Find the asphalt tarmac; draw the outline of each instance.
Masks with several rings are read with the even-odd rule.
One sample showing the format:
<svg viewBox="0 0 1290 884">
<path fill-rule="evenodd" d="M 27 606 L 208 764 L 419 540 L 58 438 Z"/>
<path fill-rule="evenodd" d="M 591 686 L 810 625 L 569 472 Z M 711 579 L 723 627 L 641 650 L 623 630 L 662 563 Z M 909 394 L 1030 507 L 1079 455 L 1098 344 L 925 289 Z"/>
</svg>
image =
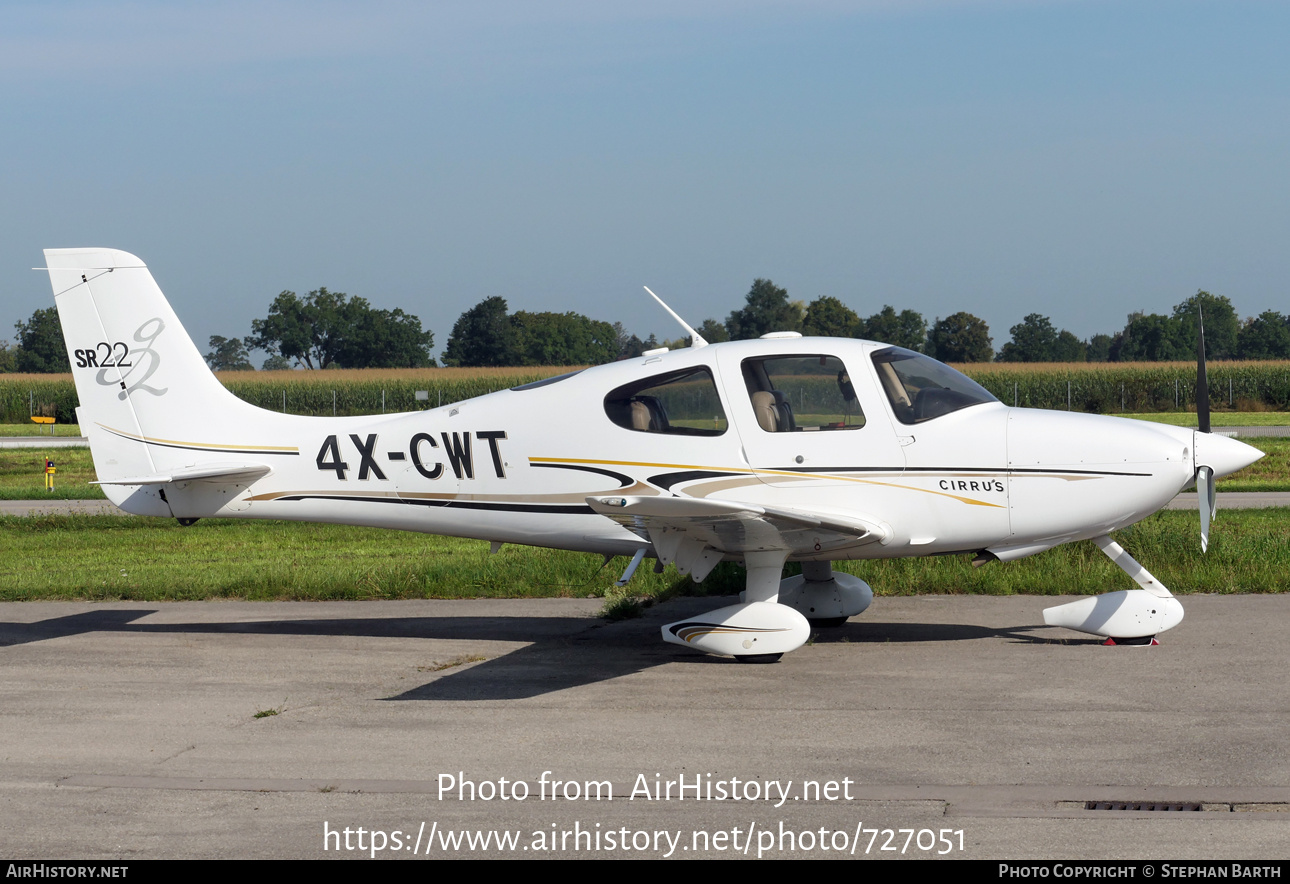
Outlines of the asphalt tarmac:
<svg viewBox="0 0 1290 884">
<path fill-rule="evenodd" d="M 1290 854 L 1290 693 L 1285 674 L 1290 596 L 1185 596 L 1186 620 L 1155 647 L 1103 647 L 1088 636 L 1040 625 L 1047 598 L 879 597 L 870 610 L 772 665 L 741 665 L 660 642 L 659 626 L 731 601 L 687 598 L 651 610 L 641 619 L 609 625 L 595 616 L 598 599 L 294 603 L 11 603 L 0 605 L 2 847 L 6 858 L 328 857 L 837 857 L 1039 859 L 1276 859 Z M 1202 810 L 1086 809 L 1090 802 L 1169 802 Z"/>
</svg>

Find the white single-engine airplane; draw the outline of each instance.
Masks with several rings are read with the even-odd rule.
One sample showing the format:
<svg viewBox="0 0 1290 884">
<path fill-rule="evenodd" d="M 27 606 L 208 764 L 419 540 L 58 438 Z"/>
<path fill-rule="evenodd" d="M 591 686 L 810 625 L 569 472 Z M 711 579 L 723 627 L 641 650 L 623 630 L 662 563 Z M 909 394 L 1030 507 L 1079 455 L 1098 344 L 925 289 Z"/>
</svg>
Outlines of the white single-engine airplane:
<svg viewBox="0 0 1290 884">
<path fill-rule="evenodd" d="M 1006 407 L 971 379 L 924 355 L 874 342 L 775 333 L 756 340 L 709 345 L 690 327 L 691 348 L 663 350 L 422 412 L 341 418 L 295 416 L 262 410 L 236 398 L 214 378 L 142 260 L 110 249 L 58 249 L 45 254 L 99 482 L 112 502 L 127 512 L 191 522 L 204 517 L 285 519 L 354 524 L 633 557 L 626 579 L 646 555 L 702 581 L 721 560 L 740 561 L 748 570 L 744 601 L 662 629 L 668 641 L 749 662 L 770 662 L 807 641 L 811 624 L 839 623 L 867 608 L 873 595 L 865 581 L 830 569 L 836 560 L 975 553 L 979 562 L 1019 559 L 1070 541 L 1091 539 L 1141 586 L 1046 609 L 1045 622 L 1119 640 L 1146 640 L 1182 621 L 1180 603 L 1108 535 L 1157 511 L 1194 480 L 1201 491 L 1202 541 L 1213 512 L 1213 480 L 1254 462 L 1262 453 L 1238 441 L 1198 431 L 1101 416 Z M 780 579 L 786 561 L 801 562 L 802 575 Z"/>
</svg>

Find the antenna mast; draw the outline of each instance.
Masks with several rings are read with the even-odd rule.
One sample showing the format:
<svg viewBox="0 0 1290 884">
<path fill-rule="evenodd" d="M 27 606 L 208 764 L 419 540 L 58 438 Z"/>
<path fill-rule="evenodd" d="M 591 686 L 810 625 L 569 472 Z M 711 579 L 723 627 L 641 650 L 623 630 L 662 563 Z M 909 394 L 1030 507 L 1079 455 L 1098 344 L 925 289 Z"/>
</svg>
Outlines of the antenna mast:
<svg viewBox="0 0 1290 884">
<path fill-rule="evenodd" d="M 644 286 L 645 291 L 659 303 L 689 334 L 692 340 L 691 348 L 700 348 L 708 345 L 708 343 L 698 332 L 689 325 L 658 296 L 650 290 L 648 286 Z"/>
</svg>

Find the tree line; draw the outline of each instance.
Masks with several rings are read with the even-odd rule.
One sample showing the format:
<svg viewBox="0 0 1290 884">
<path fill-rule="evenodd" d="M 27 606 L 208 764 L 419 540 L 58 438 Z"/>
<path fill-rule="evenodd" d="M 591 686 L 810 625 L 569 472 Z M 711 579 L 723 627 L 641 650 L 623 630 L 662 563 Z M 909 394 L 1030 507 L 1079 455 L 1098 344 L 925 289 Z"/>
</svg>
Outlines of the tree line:
<svg viewBox="0 0 1290 884">
<path fill-rule="evenodd" d="M 1170 315 L 1131 312 L 1120 332 L 1094 334 L 1085 341 L 1034 312 L 1009 329 L 1010 338 L 996 354 L 986 321 L 966 311 L 928 322 L 919 312 L 887 306 L 864 318 L 836 297 L 824 296 L 808 303 L 790 299 L 788 291 L 767 279 L 755 279 L 742 305 L 723 320 L 707 318 L 695 328 L 708 342 L 749 339 L 774 331 L 875 340 L 921 352 L 945 362 L 1128 362 L 1190 360 L 1196 353 L 1197 310 L 1203 310 L 1207 354 L 1212 360 L 1290 359 L 1290 317 L 1271 309 L 1241 321 L 1228 298 L 1202 291 L 1176 305 Z M 241 338 L 210 337 L 206 361 L 213 370 L 254 370 L 249 351 L 267 352 L 264 370 L 434 366 L 432 333 L 411 313 L 374 308 L 366 299 L 320 288 L 302 296 L 284 290 L 270 303 L 266 318 L 251 320 L 251 333 Z M 662 346 L 687 347 L 689 338 L 660 341 L 631 334 L 620 323 L 595 320 L 575 312 L 510 312 L 506 299 L 494 295 L 462 313 L 454 325 L 441 360 L 445 365 L 466 367 L 602 364 Z M 70 372 L 55 307 L 36 310 L 29 320 L 16 323 L 15 347 L 0 340 L 0 372 Z"/>
<path fill-rule="evenodd" d="M 436 364 L 432 356 L 433 332 L 423 329 L 420 319 L 399 309 L 386 310 L 373 307 L 367 300 L 322 288 L 302 296 L 284 290 L 271 302 L 266 318 L 251 320 L 252 332 L 243 338 L 210 337 L 206 361 L 213 370 L 254 370 L 249 351 L 259 349 L 269 354 L 261 367 L 265 370 L 291 369 L 432 367 Z M 0 341 L 0 372 L 66 372 L 71 371 L 55 307 L 36 310 L 28 321 L 15 323 L 17 348 Z"/>
<path fill-rule="evenodd" d="M 773 331 L 796 331 L 806 335 L 861 338 L 887 343 L 924 353 L 944 362 L 1128 362 L 1189 360 L 1195 357 L 1198 308 L 1203 309 L 1208 357 L 1216 360 L 1290 359 L 1290 317 L 1271 309 L 1242 323 L 1228 298 L 1201 291 L 1175 306 L 1171 315 L 1130 313 L 1123 329 L 1113 334 L 1096 334 L 1083 341 L 1067 330 L 1054 327 L 1049 317 L 1034 312 L 1010 328 L 1010 338 L 996 354 L 986 321 L 962 311 L 929 323 L 919 312 L 887 306 L 864 318 L 836 297 L 824 296 L 808 303 L 791 300 L 787 290 L 766 279 L 755 279 L 742 305 L 723 321 L 708 317 L 694 329 L 709 343 L 756 338 Z M 634 356 L 658 346 L 681 347 L 689 345 L 689 337 L 658 342 L 652 334 L 646 341 L 627 333 L 619 322 L 610 326 L 578 314 L 508 314 L 505 300 L 493 297 L 464 312 L 453 327 L 443 359 L 444 364 L 466 366 L 501 365 L 596 364 Z M 527 337 L 534 328 L 530 316 L 551 317 L 542 328 L 549 349 L 567 356 L 565 361 L 544 362 Z"/>
</svg>

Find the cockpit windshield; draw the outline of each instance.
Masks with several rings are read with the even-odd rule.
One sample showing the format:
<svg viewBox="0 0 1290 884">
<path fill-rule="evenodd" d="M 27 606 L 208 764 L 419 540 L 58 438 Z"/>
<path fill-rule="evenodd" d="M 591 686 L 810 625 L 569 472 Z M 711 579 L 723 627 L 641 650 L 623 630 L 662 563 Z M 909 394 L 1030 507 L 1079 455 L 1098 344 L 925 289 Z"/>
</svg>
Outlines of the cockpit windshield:
<svg viewBox="0 0 1290 884">
<path fill-rule="evenodd" d="M 922 354 L 896 347 L 891 347 L 874 352 L 872 358 L 882 386 L 898 420 L 905 424 L 918 424 L 974 405 L 999 401 L 983 387 L 954 369 Z"/>
</svg>

